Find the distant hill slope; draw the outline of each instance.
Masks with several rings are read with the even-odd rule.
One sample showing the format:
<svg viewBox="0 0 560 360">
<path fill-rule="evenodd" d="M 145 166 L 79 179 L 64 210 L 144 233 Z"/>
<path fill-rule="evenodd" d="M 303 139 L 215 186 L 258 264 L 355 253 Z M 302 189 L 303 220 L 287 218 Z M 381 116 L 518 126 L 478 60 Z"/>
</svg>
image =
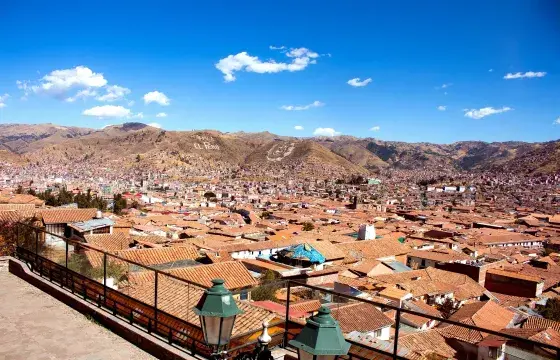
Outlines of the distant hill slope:
<svg viewBox="0 0 560 360">
<path fill-rule="evenodd" d="M 100 130 L 44 124 L 33 125 L 21 124 L 0 125 L 0 161 L 19 163 L 26 161 L 43 164 L 80 162 L 84 160 L 119 164 L 124 168 L 148 165 L 153 168 L 166 169 L 179 166 L 183 169 L 204 169 L 208 171 L 226 166 L 255 167 L 265 170 L 280 169 L 304 174 L 339 173 L 365 173 L 385 168 L 406 169 L 423 169 L 492 170 L 525 173 L 560 173 L 560 141 L 541 143 L 510 142 L 490 143 L 475 141 L 468 141 L 449 144 L 413 143 L 385 141 L 371 138 L 357 138 L 349 136 L 306 138 L 296 138 L 276 135 L 268 132 L 254 133 L 223 133 L 215 130 L 195 131 L 166 131 L 140 123 L 127 123 L 122 125 L 109 126 Z"/>
</svg>

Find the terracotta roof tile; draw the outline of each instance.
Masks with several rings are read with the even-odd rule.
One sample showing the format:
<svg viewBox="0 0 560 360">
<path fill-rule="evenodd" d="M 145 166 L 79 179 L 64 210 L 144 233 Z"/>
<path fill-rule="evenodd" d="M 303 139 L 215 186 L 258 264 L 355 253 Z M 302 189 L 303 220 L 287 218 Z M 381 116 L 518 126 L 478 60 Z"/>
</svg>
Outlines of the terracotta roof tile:
<svg viewBox="0 0 560 360">
<path fill-rule="evenodd" d="M 213 264 L 197 266 L 185 268 L 179 268 L 166 271 L 171 274 L 182 278 L 206 288 L 212 286 L 211 279 L 220 278 L 226 280 L 225 286 L 231 290 L 235 290 L 258 285 L 258 283 L 253 277 L 242 263 L 238 261 L 231 261 Z"/>
<path fill-rule="evenodd" d="M 42 219 L 45 224 L 53 224 L 70 223 L 84 221 L 92 219 L 96 216 L 97 209 L 93 208 L 83 209 L 71 209 L 58 208 L 54 209 L 49 209 L 41 210 Z"/>
<path fill-rule="evenodd" d="M 121 251 L 116 251 L 115 254 L 127 260 L 133 261 L 147 266 L 170 263 L 182 260 L 195 260 L 200 257 L 198 252 L 194 246 L 183 246 L 181 247 L 168 247 L 156 248 L 136 249 L 132 249 Z"/>
<path fill-rule="evenodd" d="M 343 333 L 348 333 L 353 331 L 364 332 L 368 332 L 380 329 L 394 324 L 393 320 L 389 318 L 373 305 L 359 302 L 353 304 L 334 307 L 331 309 L 333 317 L 338 321 Z"/>
</svg>

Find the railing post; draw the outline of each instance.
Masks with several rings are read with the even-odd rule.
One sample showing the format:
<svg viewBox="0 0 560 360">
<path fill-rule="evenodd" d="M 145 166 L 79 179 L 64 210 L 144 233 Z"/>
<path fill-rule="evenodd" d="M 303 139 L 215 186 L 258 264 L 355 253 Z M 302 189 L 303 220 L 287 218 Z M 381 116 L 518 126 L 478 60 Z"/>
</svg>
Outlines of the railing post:
<svg viewBox="0 0 560 360">
<path fill-rule="evenodd" d="M 105 252 L 103 255 L 103 292 L 104 290 L 103 296 L 104 300 L 104 304 L 106 304 L 107 288 L 107 255 Z"/>
<path fill-rule="evenodd" d="M 397 359 L 398 357 L 398 343 L 399 335 L 400 321 L 401 313 L 400 306 L 396 311 L 396 327 L 394 339 L 393 359 Z"/>
<path fill-rule="evenodd" d="M 15 232 L 16 239 L 15 244 L 16 242 L 16 251 L 18 246 L 19 248 L 19 223 L 16 223 L 16 234 Z"/>
<path fill-rule="evenodd" d="M 38 262 L 38 258 L 39 254 L 38 255 L 39 241 L 39 233 L 34 228 L 35 236 L 35 246 L 36 262 Z"/>
<path fill-rule="evenodd" d="M 155 271 L 155 277 L 154 296 L 154 324 L 155 332 L 157 335 L 158 329 L 158 277 L 159 271 Z"/>
<path fill-rule="evenodd" d="M 68 258 L 69 248 L 68 241 L 67 239 L 63 240 L 65 241 L 65 266 L 67 270 L 68 268 Z"/>
<path fill-rule="evenodd" d="M 289 279 L 287 282 L 287 295 L 286 306 L 285 325 L 285 329 L 283 338 L 283 342 L 284 348 L 286 348 L 288 343 L 288 323 L 289 319 L 290 299 L 291 283 Z"/>
</svg>

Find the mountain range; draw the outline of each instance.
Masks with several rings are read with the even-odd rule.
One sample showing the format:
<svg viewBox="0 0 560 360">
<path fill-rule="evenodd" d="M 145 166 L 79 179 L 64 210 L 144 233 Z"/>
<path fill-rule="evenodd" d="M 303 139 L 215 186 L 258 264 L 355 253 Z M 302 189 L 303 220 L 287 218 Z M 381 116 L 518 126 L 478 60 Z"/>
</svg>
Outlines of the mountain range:
<svg viewBox="0 0 560 360">
<path fill-rule="evenodd" d="M 279 169 L 319 174 L 340 173 L 368 173 L 386 169 L 422 170 L 489 171 L 514 172 L 534 175 L 560 172 L 560 140 L 542 143 L 462 141 L 450 144 L 410 143 L 346 136 L 301 138 L 280 136 L 268 132 L 252 133 L 241 132 L 225 133 L 213 130 L 187 131 L 167 131 L 140 123 L 128 123 L 97 129 L 61 126 L 49 123 L 33 125 L 23 124 L 0 124 L 0 162 L 26 165 L 30 162 L 38 164 L 70 164 L 83 161 L 118 162 L 125 167 L 140 165 L 161 169 L 183 164 L 211 169 L 231 165 L 242 168 Z"/>
</svg>

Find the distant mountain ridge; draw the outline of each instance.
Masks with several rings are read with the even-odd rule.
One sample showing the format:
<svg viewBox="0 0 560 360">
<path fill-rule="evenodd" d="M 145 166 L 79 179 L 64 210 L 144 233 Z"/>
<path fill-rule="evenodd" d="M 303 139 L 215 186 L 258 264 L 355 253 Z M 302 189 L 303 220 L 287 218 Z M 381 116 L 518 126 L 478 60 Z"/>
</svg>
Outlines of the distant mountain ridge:
<svg viewBox="0 0 560 360">
<path fill-rule="evenodd" d="M 300 171 L 343 173 L 366 173 L 382 169 L 403 169 L 408 170 L 451 169 L 468 171 L 487 170 L 514 172 L 527 174 L 556 173 L 560 172 L 560 140 L 542 143 L 461 141 L 451 144 L 407 143 L 349 136 L 302 138 L 281 136 L 267 132 L 255 133 L 238 132 L 234 133 L 223 133 L 215 130 L 193 131 L 166 131 L 142 123 L 134 122 L 97 129 L 60 126 L 53 124 L 10 124 L 0 125 L 0 160 L 15 163 L 30 161 L 37 163 L 69 163 L 90 160 L 120 162 L 125 166 L 141 165 L 158 168 L 168 168 L 172 166 L 185 166 L 212 169 L 229 165 L 267 169 L 282 167 L 287 171 Z"/>
</svg>

